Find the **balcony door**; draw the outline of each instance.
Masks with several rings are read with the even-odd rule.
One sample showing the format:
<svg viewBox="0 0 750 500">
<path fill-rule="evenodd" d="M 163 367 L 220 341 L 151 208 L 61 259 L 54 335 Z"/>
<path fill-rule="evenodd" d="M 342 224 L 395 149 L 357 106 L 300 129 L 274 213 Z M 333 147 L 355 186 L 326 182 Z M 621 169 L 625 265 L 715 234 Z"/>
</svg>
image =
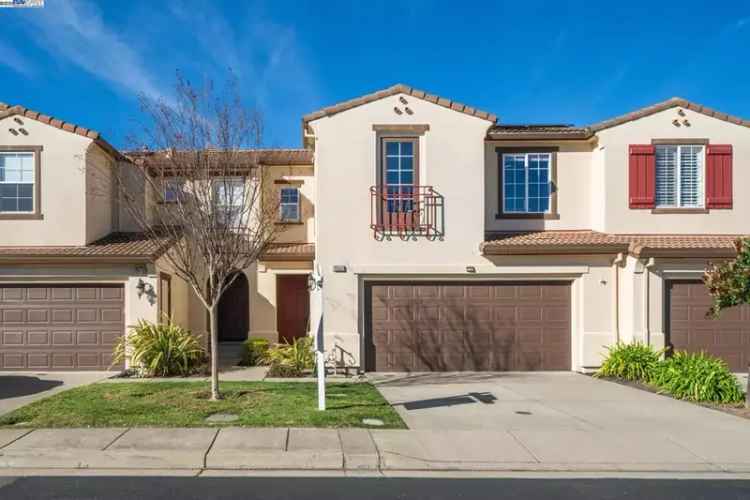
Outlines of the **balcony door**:
<svg viewBox="0 0 750 500">
<path fill-rule="evenodd" d="M 419 224 L 418 174 L 419 170 L 418 148 L 419 142 L 418 138 L 383 138 L 382 143 L 382 177 L 381 181 L 382 193 L 380 212 L 383 226 L 387 229 L 394 230 L 410 230 Z"/>
</svg>

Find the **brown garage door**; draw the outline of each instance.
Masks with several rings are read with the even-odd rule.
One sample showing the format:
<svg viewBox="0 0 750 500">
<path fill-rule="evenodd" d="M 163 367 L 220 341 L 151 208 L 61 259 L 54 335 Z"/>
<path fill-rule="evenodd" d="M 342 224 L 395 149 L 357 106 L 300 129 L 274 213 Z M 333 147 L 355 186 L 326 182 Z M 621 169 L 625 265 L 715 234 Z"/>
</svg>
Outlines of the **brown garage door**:
<svg viewBox="0 0 750 500">
<path fill-rule="evenodd" d="M 122 285 L 97 285 L 47 284 L 34 286 L 10 285 L 0 286 L 0 370 L 96 370 L 109 369 L 113 347 L 124 332 L 124 290 Z"/>
<path fill-rule="evenodd" d="M 725 360 L 733 371 L 746 371 L 748 362 L 750 362 L 750 306 L 736 307 L 723 311 L 719 319 L 706 319 L 705 315 L 711 304 L 711 299 L 704 284 L 699 281 L 683 282 L 668 282 L 667 291 L 668 302 L 667 343 L 677 350 L 693 352 L 703 351 Z"/>
<path fill-rule="evenodd" d="M 571 368 L 570 283 L 501 283 L 479 284 L 453 283 L 373 283 L 366 286 L 366 316 L 369 326 L 366 336 L 366 369 L 372 371 L 492 371 L 567 370 Z"/>
</svg>

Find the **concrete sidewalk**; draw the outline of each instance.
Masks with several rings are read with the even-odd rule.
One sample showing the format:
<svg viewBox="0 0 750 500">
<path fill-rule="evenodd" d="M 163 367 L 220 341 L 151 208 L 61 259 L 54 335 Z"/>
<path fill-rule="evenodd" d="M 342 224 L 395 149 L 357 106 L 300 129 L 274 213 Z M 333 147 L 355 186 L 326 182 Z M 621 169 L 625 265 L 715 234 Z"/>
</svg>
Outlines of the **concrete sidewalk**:
<svg viewBox="0 0 750 500">
<path fill-rule="evenodd" d="M 44 468 L 63 469 L 249 471 L 341 471 L 364 472 L 427 471 L 515 471 L 726 473 L 750 473 L 750 448 L 734 433 L 716 429 L 706 440 L 693 433 L 660 434 L 631 431 L 606 432 L 563 429 L 529 432 L 504 430 L 492 431 L 471 430 L 427 431 L 402 430 L 251 428 L 226 427 L 181 429 L 145 428 L 119 429 L 0 429 L 0 470 Z"/>
</svg>

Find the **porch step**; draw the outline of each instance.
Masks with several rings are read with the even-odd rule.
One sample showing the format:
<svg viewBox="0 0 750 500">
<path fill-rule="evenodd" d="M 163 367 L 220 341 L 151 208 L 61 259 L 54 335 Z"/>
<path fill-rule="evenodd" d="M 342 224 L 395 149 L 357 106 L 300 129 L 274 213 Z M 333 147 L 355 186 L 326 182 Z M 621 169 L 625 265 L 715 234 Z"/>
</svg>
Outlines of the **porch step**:
<svg viewBox="0 0 750 500">
<path fill-rule="evenodd" d="M 238 365 L 242 361 L 244 353 L 244 347 L 242 342 L 221 342 L 218 344 L 219 356 L 219 365 L 223 367 L 234 366 Z"/>
</svg>

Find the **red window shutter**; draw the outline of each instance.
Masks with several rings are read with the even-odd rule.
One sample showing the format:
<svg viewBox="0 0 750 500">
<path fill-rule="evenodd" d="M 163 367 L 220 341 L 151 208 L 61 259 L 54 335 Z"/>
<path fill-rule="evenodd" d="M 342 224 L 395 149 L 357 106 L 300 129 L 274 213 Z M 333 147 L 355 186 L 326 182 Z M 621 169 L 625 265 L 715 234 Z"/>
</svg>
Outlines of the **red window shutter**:
<svg viewBox="0 0 750 500">
<path fill-rule="evenodd" d="M 630 145 L 629 150 L 629 207 L 632 209 L 641 209 L 654 208 L 655 204 L 655 153 L 653 145 Z"/>
<path fill-rule="evenodd" d="M 731 209 L 733 200 L 732 172 L 733 154 L 731 145 L 712 145 L 707 145 L 706 186 L 706 207 L 718 209 Z"/>
</svg>

